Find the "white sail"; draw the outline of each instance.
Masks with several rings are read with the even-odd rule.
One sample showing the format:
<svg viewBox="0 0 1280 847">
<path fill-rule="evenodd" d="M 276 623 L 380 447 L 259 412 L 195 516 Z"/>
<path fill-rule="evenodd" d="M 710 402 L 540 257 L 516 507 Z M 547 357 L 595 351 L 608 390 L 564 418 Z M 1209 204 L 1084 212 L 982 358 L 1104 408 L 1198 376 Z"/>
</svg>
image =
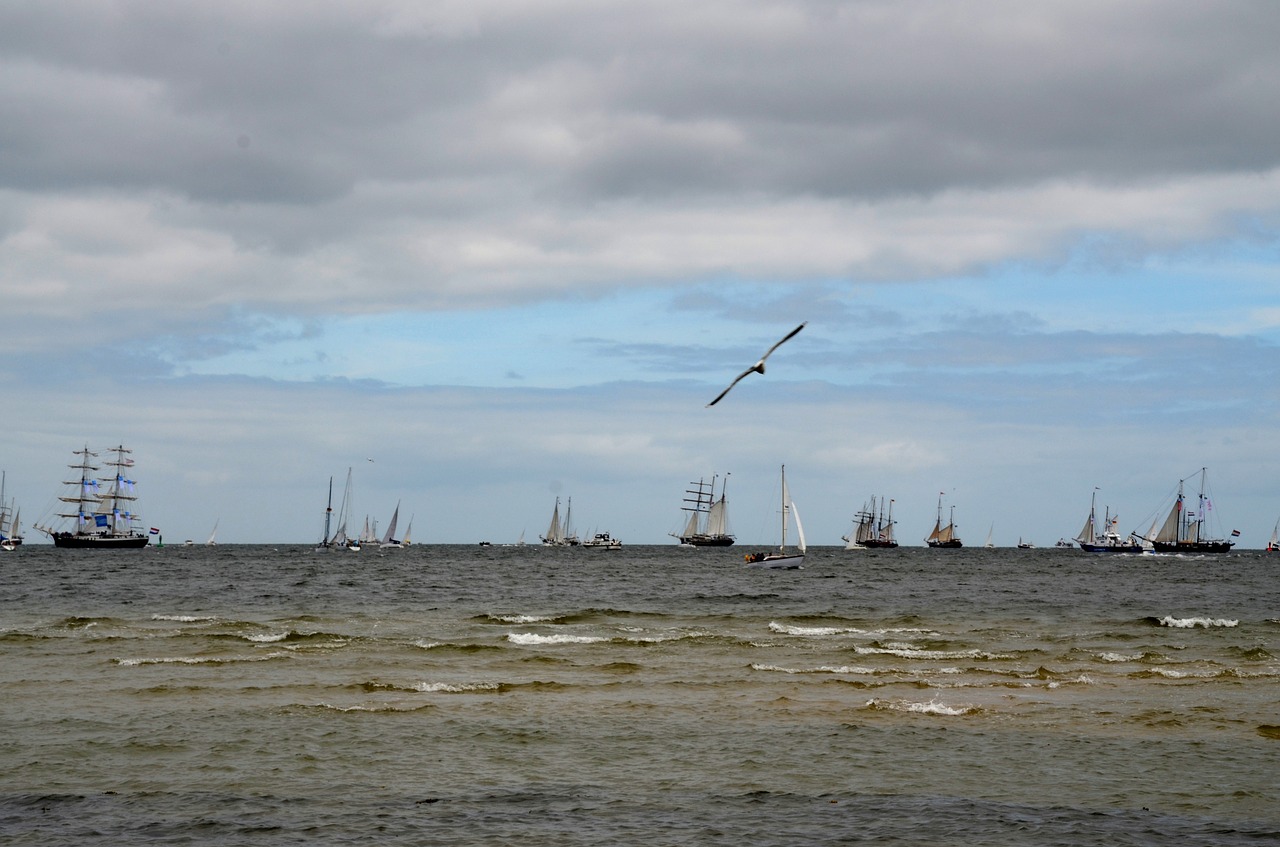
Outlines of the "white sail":
<svg viewBox="0 0 1280 847">
<path fill-rule="evenodd" d="M 386 532 L 381 541 L 381 544 L 388 545 L 395 541 L 394 535 L 396 530 L 398 519 L 398 512 L 400 503 L 398 502 Z"/>
<path fill-rule="evenodd" d="M 791 502 L 790 507 L 795 520 L 798 539 L 798 549 L 802 554 L 806 552 L 807 546 L 803 528 L 798 509 L 794 502 Z"/>
<path fill-rule="evenodd" d="M 708 513 L 706 534 L 715 536 L 727 534 L 727 507 L 725 497 L 723 493 L 720 499 L 713 503 Z"/>
<path fill-rule="evenodd" d="M 215 525 L 208 539 L 205 543 L 206 546 L 212 546 L 216 545 L 216 537 L 218 526 L 219 520 L 215 520 Z"/>
</svg>

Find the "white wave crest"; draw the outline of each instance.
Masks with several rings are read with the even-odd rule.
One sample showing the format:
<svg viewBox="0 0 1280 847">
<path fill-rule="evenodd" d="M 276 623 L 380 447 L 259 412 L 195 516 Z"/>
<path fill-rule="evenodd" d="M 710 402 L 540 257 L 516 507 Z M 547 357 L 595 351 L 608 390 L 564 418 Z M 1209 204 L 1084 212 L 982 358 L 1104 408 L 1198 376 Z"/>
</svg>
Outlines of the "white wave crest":
<svg viewBox="0 0 1280 847">
<path fill-rule="evenodd" d="M 489 615 L 494 620 L 503 623 L 520 625 L 551 622 L 557 619 L 553 616 L 546 616 L 519 614 L 506 614 L 502 615 Z"/>
<path fill-rule="evenodd" d="M 161 614 L 153 614 L 150 620 L 161 621 L 189 623 L 212 622 L 218 619 L 213 616 L 173 615 Z"/>
<path fill-rule="evenodd" d="M 499 689 L 499 684 L 490 682 L 465 684 L 447 683 L 433 683 L 421 682 L 414 686 L 415 691 L 427 693 L 465 693 L 489 691 L 495 691 Z"/>
<path fill-rule="evenodd" d="M 128 659 L 115 659 L 116 664 L 126 667 L 148 665 L 175 664 L 197 665 L 204 664 L 218 664 L 265 661 L 277 658 L 288 657 L 289 653 L 274 653 L 260 656 L 208 657 L 152 657 Z"/>
<path fill-rule="evenodd" d="M 826 636 L 850 634 L 864 634 L 863 630 L 853 628 L 831 627 L 806 627 L 782 624 L 777 622 L 770 622 L 769 627 L 770 631 L 783 634 L 802 636 Z"/>
<path fill-rule="evenodd" d="M 874 698 L 866 702 L 866 708 L 873 709 L 933 715 L 954 716 L 960 716 L 975 713 L 981 710 L 976 707 L 968 705 L 949 705 L 933 700 L 926 702 L 918 702 L 899 700 L 893 701 Z"/>
<path fill-rule="evenodd" d="M 282 641 L 289 637 L 290 632 L 277 633 L 279 634 L 272 633 L 252 634 L 244 636 L 245 640 L 255 643 L 272 643 Z"/>
<path fill-rule="evenodd" d="M 1176 628 L 1189 628 L 1202 627 L 1206 628 L 1221 627 L 1235 627 L 1239 625 L 1239 620 L 1227 619 L 1218 619 L 1203 617 L 1177 618 L 1166 616 L 1158 619 L 1159 623 L 1164 626 Z"/>
<path fill-rule="evenodd" d="M 1128 654 L 1111 652 L 1098 653 L 1096 657 L 1099 661 L 1111 663 L 1119 663 L 1137 661 L 1143 657 L 1143 653 Z"/>
<path fill-rule="evenodd" d="M 607 637 L 591 636 L 578 636 L 561 634 L 551 635 L 541 635 L 529 633 L 510 633 L 507 637 L 511 643 L 528 646 L 535 645 L 578 644 L 585 644 L 605 642 L 609 641 Z"/>
</svg>

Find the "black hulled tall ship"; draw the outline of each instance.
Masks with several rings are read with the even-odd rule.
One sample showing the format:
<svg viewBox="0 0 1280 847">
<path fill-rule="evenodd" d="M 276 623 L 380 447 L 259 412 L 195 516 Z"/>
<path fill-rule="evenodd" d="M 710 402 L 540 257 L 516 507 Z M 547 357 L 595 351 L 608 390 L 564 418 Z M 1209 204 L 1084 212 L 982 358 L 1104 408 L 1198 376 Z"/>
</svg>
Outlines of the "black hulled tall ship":
<svg viewBox="0 0 1280 847">
<path fill-rule="evenodd" d="M 1199 473 L 1200 479 L 1198 497 L 1194 504 L 1188 501 L 1184 493 L 1184 480 L 1179 481 L 1177 495 L 1165 521 L 1152 540 L 1154 551 L 1164 553 L 1176 552 L 1207 553 L 1229 552 L 1236 542 L 1229 539 L 1207 537 L 1207 523 L 1214 506 L 1206 491 L 1206 469 L 1202 468 Z"/>
<path fill-rule="evenodd" d="M 149 541 L 148 535 L 136 529 L 134 524 L 141 519 L 133 510 L 136 499 L 131 469 L 134 463 L 127 448 L 119 446 L 104 451 L 109 457 L 100 464 L 94 464 L 99 455 L 86 448 L 74 452 L 80 460 L 68 467 L 79 472 L 79 478 L 66 481 L 69 491 L 57 499 L 68 506 L 56 515 L 64 521 L 61 527 L 41 526 L 36 527 L 49 535 L 56 547 L 109 550 L 145 547 Z M 102 468 L 109 468 L 108 475 L 96 475 Z"/>
</svg>

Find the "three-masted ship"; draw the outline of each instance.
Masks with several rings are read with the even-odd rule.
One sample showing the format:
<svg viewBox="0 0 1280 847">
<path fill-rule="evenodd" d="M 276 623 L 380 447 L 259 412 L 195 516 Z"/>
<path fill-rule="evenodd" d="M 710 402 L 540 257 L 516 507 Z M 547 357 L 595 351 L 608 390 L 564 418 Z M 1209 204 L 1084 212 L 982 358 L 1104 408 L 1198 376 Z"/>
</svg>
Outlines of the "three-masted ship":
<svg viewBox="0 0 1280 847">
<path fill-rule="evenodd" d="M 704 480 L 689 483 L 691 487 L 686 490 L 682 510 L 690 514 L 681 533 L 668 533 L 678 539 L 682 545 L 701 547 L 720 547 L 733 545 L 736 537 L 729 533 L 726 494 L 728 473 L 721 485 L 719 499 L 715 497 L 716 475 L 709 484 Z"/>
<path fill-rule="evenodd" d="M 894 537 L 892 511 L 893 499 L 889 500 L 887 508 L 883 496 L 879 501 L 873 496 L 855 516 L 855 526 L 852 535 L 841 537 L 846 543 L 846 549 L 885 549 L 899 547 L 898 543 Z"/>
<path fill-rule="evenodd" d="M 89 450 L 87 446 L 74 452 L 80 460 L 68 467 L 79 472 L 79 479 L 65 481 L 70 490 L 57 499 L 70 506 L 56 516 L 70 522 L 69 528 L 57 529 L 50 526 L 36 526 L 51 538 L 55 546 L 64 548 L 107 549 L 141 548 L 148 544 L 149 536 L 133 527 L 141 518 L 133 509 L 136 499 L 131 470 L 135 462 L 129 455 L 133 452 L 122 445 L 107 449 L 108 458 L 100 464 L 95 464 L 98 454 Z M 108 475 L 95 476 L 104 467 L 113 469 Z"/>
</svg>

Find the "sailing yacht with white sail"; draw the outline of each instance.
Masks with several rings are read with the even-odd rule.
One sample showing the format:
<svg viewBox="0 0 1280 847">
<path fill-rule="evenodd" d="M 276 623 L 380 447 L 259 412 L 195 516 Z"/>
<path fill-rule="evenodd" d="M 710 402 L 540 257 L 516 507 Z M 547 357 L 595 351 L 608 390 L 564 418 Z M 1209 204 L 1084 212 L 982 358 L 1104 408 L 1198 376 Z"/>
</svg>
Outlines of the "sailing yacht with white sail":
<svg viewBox="0 0 1280 847">
<path fill-rule="evenodd" d="M 734 545 L 735 538 L 728 530 L 728 523 L 726 494 L 728 473 L 722 483 L 719 500 L 715 498 L 715 474 L 709 484 L 702 480 L 691 482 L 683 502 L 682 510 L 690 514 L 681 533 L 668 533 L 679 540 L 681 545 L 697 547 L 717 547 Z"/>
<path fill-rule="evenodd" d="M 781 469 L 781 541 L 777 551 L 768 553 L 759 552 L 745 555 L 745 560 L 749 566 L 775 569 L 798 569 L 802 567 L 807 547 L 799 513 L 790 495 L 786 480 L 784 464 Z M 794 517 L 798 542 L 796 549 L 792 551 L 787 548 L 787 536 L 789 517 Z"/>
<path fill-rule="evenodd" d="M 1265 551 L 1266 552 L 1280 552 L 1280 519 L 1278 519 Z"/>
<path fill-rule="evenodd" d="M 11 500 L 6 498 L 5 489 L 7 478 L 7 472 L 0 472 L 0 549 L 12 550 L 21 545 L 23 540 L 20 531 L 19 511 L 15 503 Z"/>
<path fill-rule="evenodd" d="M 387 530 L 379 543 L 379 549 L 403 549 L 404 545 L 403 542 L 394 538 L 395 533 L 397 526 L 400 503 L 398 501 Z"/>
</svg>

